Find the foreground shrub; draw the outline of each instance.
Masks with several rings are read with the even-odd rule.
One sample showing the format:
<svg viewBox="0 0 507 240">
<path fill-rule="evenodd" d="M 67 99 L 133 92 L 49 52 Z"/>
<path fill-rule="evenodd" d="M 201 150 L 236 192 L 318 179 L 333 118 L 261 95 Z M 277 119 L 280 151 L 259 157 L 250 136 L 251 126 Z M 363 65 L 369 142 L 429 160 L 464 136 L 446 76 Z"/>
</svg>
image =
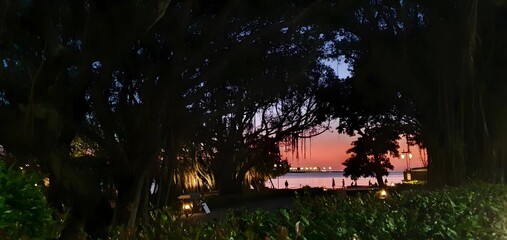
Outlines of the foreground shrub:
<svg viewBox="0 0 507 240">
<path fill-rule="evenodd" d="M 385 200 L 380 200 L 374 196 L 367 196 L 352 198 L 331 198 L 327 197 L 307 198 L 298 205 L 293 214 L 307 217 L 309 223 L 304 234 L 308 239 L 436 239 L 503 239 L 507 237 L 505 229 L 505 219 L 507 196 L 507 187 L 500 185 L 472 185 L 458 188 L 448 188 L 432 191 L 404 192 L 400 194 L 393 193 Z"/>
<path fill-rule="evenodd" d="M 127 231 L 134 233 L 136 239 L 503 239 L 507 238 L 506 231 L 506 217 L 507 187 L 502 185 L 471 185 L 458 188 L 448 188 L 432 191 L 408 191 L 398 194 L 391 192 L 385 200 L 381 200 L 374 194 L 353 197 L 335 196 L 304 196 L 296 199 L 295 207 L 291 210 L 284 209 L 274 212 L 237 210 L 231 211 L 222 220 L 202 223 L 178 219 L 167 209 L 152 212 L 149 220 L 136 229 Z M 115 239 L 121 239 L 121 232 L 117 230 Z"/>
<path fill-rule="evenodd" d="M 4 163 L 0 158 L 0 238 L 13 239 L 20 239 L 24 238 L 37 239 L 43 239 L 45 235 L 45 231 L 53 222 L 51 217 L 52 211 L 48 206 L 45 198 L 42 192 L 42 188 L 41 184 L 37 185 L 41 180 L 38 176 L 7 168 Z"/>
</svg>

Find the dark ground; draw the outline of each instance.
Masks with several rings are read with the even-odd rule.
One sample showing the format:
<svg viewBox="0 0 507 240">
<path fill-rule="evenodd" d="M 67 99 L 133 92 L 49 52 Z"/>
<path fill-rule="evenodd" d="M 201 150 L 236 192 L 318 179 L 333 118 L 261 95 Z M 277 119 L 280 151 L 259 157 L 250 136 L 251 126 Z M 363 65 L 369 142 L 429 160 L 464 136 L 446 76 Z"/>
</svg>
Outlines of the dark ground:
<svg viewBox="0 0 507 240">
<path fill-rule="evenodd" d="M 195 213 L 187 218 L 191 220 L 204 221 L 218 220 L 224 217 L 229 210 L 247 210 L 252 211 L 258 209 L 269 211 L 275 211 L 283 208 L 290 209 L 294 207 L 295 199 L 296 195 L 302 196 L 305 194 L 309 194 L 313 196 L 322 195 L 335 195 L 342 196 L 347 193 L 342 189 L 330 189 L 325 191 L 322 189 L 285 189 L 273 190 L 269 189 L 261 192 L 248 192 L 242 195 L 222 196 L 208 196 L 206 201 L 211 211 L 211 214 L 199 213 Z M 183 219 L 187 217 L 182 216 Z"/>
</svg>

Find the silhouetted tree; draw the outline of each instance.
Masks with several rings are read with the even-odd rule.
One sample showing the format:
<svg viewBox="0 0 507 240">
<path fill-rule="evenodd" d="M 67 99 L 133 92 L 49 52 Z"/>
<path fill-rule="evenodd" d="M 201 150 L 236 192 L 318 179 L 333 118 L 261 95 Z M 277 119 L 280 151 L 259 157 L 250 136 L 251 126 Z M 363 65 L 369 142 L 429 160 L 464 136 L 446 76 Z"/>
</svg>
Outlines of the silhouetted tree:
<svg viewBox="0 0 507 240">
<path fill-rule="evenodd" d="M 81 165 L 70 158 L 71 142 L 90 109 L 86 91 L 90 85 L 89 73 L 92 63 L 100 59 L 102 55 L 117 56 L 118 52 L 151 28 L 163 14 L 169 1 L 153 1 L 134 4 L 134 2 L 112 3 L 97 1 L 52 2 L 50 1 L 22 2 L 2 1 L 0 15 L 0 43 L 2 50 L 0 72 L 1 110 L 2 114 L 0 140 L 1 144 L 23 164 L 27 163 L 33 166 L 40 166 L 40 170 L 48 173 L 51 180 L 49 199 L 56 207 L 64 206 L 72 209 L 67 228 L 79 228 L 85 225 L 82 221 L 99 212 L 93 209 L 100 201 L 100 191 L 93 176 L 84 177 L 76 165 Z M 66 232 L 78 232 L 73 229 L 62 233 L 63 238 L 70 237 Z M 85 168 L 95 168 L 93 164 L 84 161 Z M 121 32 L 124 24 L 129 24 L 129 31 Z M 94 221 L 86 221 L 93 226 Z"/>
<path fill-rule="evenodd" d="M 497 154 L 504 151 L 496 147 L 501 140 L 496 133 L 505 132 L 504 128 L 497 124 L 500 119 L 504 119 L 504 109 L 497 104 L 502 101 L 493 89 L 505 89 L 505 85 L 498 80 L 503 76 L 495 59 L 504 48 L 503 44 L 497 45 L 503 38 L 502 31 L 498 26 L 503 21 L 500 15 L 505 12 L 505 4 L 493 1 L 476 1 L 472 0 L 463 2 L 451 0 L 437 3 L 410 1 L 373 1 L 357 5 L 346 25 L 337 26 L 333 34 L 340 33 L 338 38 L 332 40 L 331 56 L 347 58 L 353 70 L 353 78 L 344 81 L 349 83 L 345 91 L 358 95 L 357 101 L 343 103 L 343 108 L 337 107 L 343 116 L 357 118 L 381 114 L 391 114 L 390 106 L 394 107 L 403 121 L 400 125 L 408 128 L 399 133 L 409 134 L 411 140 L 427 148 L 430 184 L 460 184 L 465 176 L 488 181 L 503 182 L 505 178 L 504 154 Z M 355 125 L 354 129 L 360 129 L 362 125 Z M 338 95 L 343 90 L 334 90 Z"/>
<path fill-rule="evenodd" d="M 353 154 L 342 164 L 346 166 L 344 170 L 344 176 L 348 177 L 349 175 L 354 180 L 360 177 L 375 177 L 380 187 L 384 185 L 383 176 L 388 176 L 389 170 L 393 170 L 393 166 L 390 162 L 389 156 L 398 157 L 398 147 L 399 133 L 391 120 L 385 120 L 386 117 L 381 117 L 384 122 L 392 122 L 389 124 L 367 125 L 364 129 L 358 131 L 359 137 L 352 144 L 353 147 L 347 150 L 347 153 Z"/>
</svg>

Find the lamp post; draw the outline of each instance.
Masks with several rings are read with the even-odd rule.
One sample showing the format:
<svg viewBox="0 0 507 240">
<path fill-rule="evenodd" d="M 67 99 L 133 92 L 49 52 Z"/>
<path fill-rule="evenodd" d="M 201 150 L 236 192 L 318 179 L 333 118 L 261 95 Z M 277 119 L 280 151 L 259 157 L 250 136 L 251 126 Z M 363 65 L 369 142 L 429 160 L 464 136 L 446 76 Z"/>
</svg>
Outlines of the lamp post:
<svg viewBox="0 0 507 240">
<path fill-rule="evenodd" d="M 406 170 L 409 170 L 410 168 L 410 161 L 413 156 L 411 152 L 409 150 L 401 152 L 402 153 L 401 156 L 402 159 L 406 159 L 406 161 L 407 165 Z"/>
<path fill-rule="evenodd" d="M 407 165 L 406 170 L 404 172 L 404 181 L 409 181 L 413 180 L 411 178 L 410 164 L 410 161 L 412 157 L 412 155 L 410 151 L 408 149 L 407 151 L 403 151 L 401 154 L 401 158 L 404 159 L 406 159 Z"/>
<path fill-rule="evenodd" d="M 279 189 L 279 177 L 281 176 L 277 176 L 277 189 Z M 275 173 L 276 171 L 278 166 L 279 165 L 275 164 L 274 165 Z"/>
<path fill-rule="evenodd" d="M 401 159 L 406 159 L 407 166 L 405 171 L 404 172 L 404 181 L 411 181 L 411 174 L 410 165 L 410 161 L 412 157 L 412 153 L 410 152 L 410 148 L 409 139 L 408 135 L 405 135 L 406 142 L 407 146 L 407 150 L 401 152 Z"/>
</svg>

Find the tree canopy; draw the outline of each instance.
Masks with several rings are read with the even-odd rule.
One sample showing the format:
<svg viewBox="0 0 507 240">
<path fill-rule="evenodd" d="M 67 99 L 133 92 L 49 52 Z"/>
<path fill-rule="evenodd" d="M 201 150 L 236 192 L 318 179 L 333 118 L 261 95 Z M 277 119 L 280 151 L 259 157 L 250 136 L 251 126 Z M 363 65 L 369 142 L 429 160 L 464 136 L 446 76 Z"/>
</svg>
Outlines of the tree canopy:
<svg viewBox="0 0 507 240">
<path fill-rule="evenodd" d="M 507 7 L 503 1 L 447 0 L 438 2 L 377 0 L 373 1 L 185 1 L 172 0 L 127 1 L 0 1 L 0 144 L 12 157 L 12 164 L 25 166 L 49 176 L 51 183 L 48 192 L 50 202 L 57 208 L 72 208 L 71 223 L 61 236 L 72 238 L 73 228 L 83 228 L 93 237 L 103 237 L 107 224 L 132 225 L 146 217 L 149 206 L 162 207 L 184 190 L 193 191 L 209 186 L 223 194 L 237 193 L 253 182 L 264 182 L 269 175 L 280 174 L 272 165 L 288 165 L 280 157 L 279 143 L 304 137 L 317 128 L 325 129 L 327 120 L 339 118 L 338 132 L 359 136 L 348 152 L 353 154 L 346 162 L 346 174 L 353 178 L 375 176 L 379 183 L 392 167 L 388 156 L 398 156 L 398 140 L 405 135 L 410 145 L 416 144 L 428 150 L 430 184 L 459 184 L 466 178 L 503 183 L 507 172 L 506 129 L 507 108 L 502 95 L 507 89 L 504 56 L 507 48 L 504 17 Z M 352 76 L 340 80 L 325 61 L 342 60 L 349 65 Z M 151 193 L 152 184 L 159 190 Z"/>
</svg>

